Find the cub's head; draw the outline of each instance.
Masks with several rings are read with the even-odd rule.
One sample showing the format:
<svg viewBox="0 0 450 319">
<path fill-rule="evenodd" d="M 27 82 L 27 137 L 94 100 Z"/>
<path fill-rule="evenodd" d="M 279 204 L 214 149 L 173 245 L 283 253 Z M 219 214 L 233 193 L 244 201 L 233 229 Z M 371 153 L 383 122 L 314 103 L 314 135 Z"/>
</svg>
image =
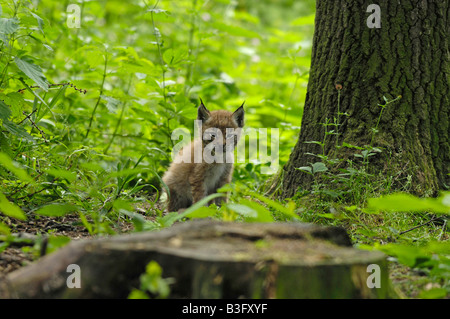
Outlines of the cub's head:
<svg viewBox="0 0 450 319">
<path fill-rule="evenodd" d="M 197 119 L 201 125 L 201 133 L 204 148 L 208 147 L 213 155 L 215 152 L 223 150 L 223 152 L 234 149 L 238 141 L 241 134 L 241 130 L 244 125 L 244 116 L 245 112 L 243 107 L 245 102 L 234 112 L 230 112 L 225 110 L 209 111 L 200 99 L 201 103 L 198 109 L 198 115 Z"/>
</svg>

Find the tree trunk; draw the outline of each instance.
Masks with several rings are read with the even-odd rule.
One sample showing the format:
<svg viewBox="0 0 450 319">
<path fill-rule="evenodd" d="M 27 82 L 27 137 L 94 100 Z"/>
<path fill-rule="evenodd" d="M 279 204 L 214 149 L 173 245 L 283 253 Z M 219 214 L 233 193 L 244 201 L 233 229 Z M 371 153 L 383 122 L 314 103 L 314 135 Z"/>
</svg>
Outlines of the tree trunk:
<svg viewBox="0 0 450 319">
<path fill-rule="evenodd" d="M 344 229 L 335 227 L 325 227 L 311 224 L 289 223 L 275 223 L 269 224 L 216 222 L 205 220 L 180 224 L 161 231 L 74 242 L 33 264 L 10 274 L 0 284 L 0 298 L 126 298 L 133 287 L 139 288 L 138 278 L 145 270 L 146 264 L 154 259 L 163 269 L 162 278 L 171 277 L 176 281 L 171 287 L 170 297 L 175 298 L 383 298 L 391 296 L 386 258 L 381 252 L 352 249 L 350 240 Z M 67 267 L 74 264 L 80 268 L 80 288 L 68 288 L 66 284 L 69 275 Z M 371 271 L 367 266 L 378 265 L 378 287 L 372 287 Z"/>
<path fill-rule="evenodd" d="M 299 188 L 310 189 L 312 177 L 296 169 L 320 161 L 309 154 L 322 154 L 322 146 L 305 142 L 324 140 L 325 129 L 339 134 L 326 135 L 324 150 L 325 155 L 337 158 L 357 160 L 355 148 L 339 147 L 343 142 L 362 147 L 366 145 L 377 147 L 383 151 L 370 158 L 369 168 L 375 173 L 398 175 L 392 188 L 402 188 L 409 178 L 411 185 L 410 191 L 419 195 L 433 194 L 438 190 L 450 186 L 449 172 L 450 162 L 449 129 L 449 41 L 449 1 L 415 0 L 380 0 L 376 2 L 381 8 L 381 28 L 368 28 L 367 21 L 374 11 L 366 12 L 373 0 L 337 1 L 317 0 L 316 5 L 316 16 L 309 84 L 304 109 L 300 137 L 285 168 L 283 184 L 283 197 L 292 197 Z M 398 96 L 402 97 L 384 108 L 379 105 L 385 105 L 384 97 L 391 101 Z M 340 125 L 323 126 L 327 119 L 332 123 L 336 119 Z M 372 128 L 378 129 L 372 141 Z M 378 127 L 377 122 L 383 108 Z"/>
</svg>

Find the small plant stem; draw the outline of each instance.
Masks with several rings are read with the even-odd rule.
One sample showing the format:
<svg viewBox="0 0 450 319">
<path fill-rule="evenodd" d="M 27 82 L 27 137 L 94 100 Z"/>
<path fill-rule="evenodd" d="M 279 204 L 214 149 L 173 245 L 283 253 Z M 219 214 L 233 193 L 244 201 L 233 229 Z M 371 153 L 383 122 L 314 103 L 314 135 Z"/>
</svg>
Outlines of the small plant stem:
<svg viewBox="0 0 450 319">
<path fill-rule="evenodd" d="M 373 132 L 372 133 L 371 141 L 369 146 L 372 147 L 374 138 L 375 136 L 375 134 L 378 129 L 379 123 L 380 123 L 381 117 L 383 113 L 383 111 L 387 104 L 383 105 L 382 104 L 382 108 L 381 110 L 375 127 Z"/>
<path fill-rule="evenodd" d="M 77 28 L 75 38 L 75 49 L 74 51 L 78 50 L 79 42 L 79 35 L 81 28 Z M 84 0 L 82 0 L 81 4 L 80 15 L 80 20 L 83 15 L 84 8 L 85 4 Z M 81 24 L 81 21 L 80 22 Z"/>
<path fill-rule="evenodd" d="M 107 66 L 108 60 L 107 53 L 105 53 L 105 59 L 103 76 L 99 94 L 99 96 L 95 105 L 92 113 L 90 119 L 88 128 L 86 133 L 85 138 L 87 138 L 90 132 L 93 120 L 95 114 L 101 99 L 101 97 L 103 94 L 104 85 L 106 77 L 107 70 Z"/>
<path fill-rule="evenodd" d="M 163 77 L 162 86 L 164 102 L 166 103 L 167 101 L 166 93 L 165 88 L 165 73 L 166 73 L 163 56 L 162 55 L 160 39 L 160 34 L 159 32 L 157 33 L 153 15 L 153 11 L 150 11 L 151 15 L 152 26 L 153 28 L 155 38 L 158 50 L 159 59 L 160 61 L 160 65 L 162 69 L 162 79 Z M 157 5 L 159 4 L 159 0 L 157 0 L 156 4 L 154 5 L 153 10 L 156 9 Z"/>
<path fill-rule="evenodd" d="M 338 104 L 337 115 L 336 132 L 336 148 L 339 144 L 339 134 L 340 116 L 340 100 L 341 90 L 338 90 Z"/>
<path fill-rule="evenodd" d="M 2 77 L 0 81 L 0 87 L 1 87 L 3 83 L 6 76 L 8 67 L 12 60 L 12 48 L 15 46 L 13 45 L 15 41 L 14 35 L 12 35 L 10 41 L 10 46 L 9 53 L 5 52 L 3 52 L 3 55 L 6 54 L 10 56 L 8 57 L 7 58 L 7 59 L 5 67 L 4 66 Z M 1 57 L 3 58 L 3 56 Z"/>
<path fill-rule="evenodd" d="M 115 128 L 115 129 L 110 140 L 110 141 L 104 151 L 105 156 L 106 155 L 116 136 L 120 125 L 121 124 L 125 109 L 126 109 L 126 102 L 123 102 L 123 103 L 120 116 Z M 130 89 L 133 77 L 131 75 L 130 78 L 128 82 L 128 87 L 126 91 L 126 94 L 128 94 L 129 90 Z"/>
<path fill-rule="evenodd" d="M 157 0 L 157 1 L 151 10 L 150 9 L 152 25 L 156 42 L 160 64 L 162 71 L 162 86 L 164 102 L 165 106 L 166 106 L 167 102 L 166 85 L 165 80 L 166 69 L 165 64 L 162 53 L 161 47 L 161 43 L 160 41 L 161 35 L 159 31 L 157 32 L 156 26 L 154 20 L 153 14 L 153 10 L 158 6 L 159 2 L 159 0 Z M 170 124 L 170 118 L 167 118 L 166 127 L 167 125 L 167 132 L 173 147 L 174 143 L 175 142 L 171 139 Z M 195 8 L 197 0 L 194 0 L 193 8 L 194 7 Z M 190 37 L 193 37 L 193 29 L 190 35 Z M 146 6 L 148 7 L 147 3 L 145 2 Z M 192 39 L 190 39 L 190 42 L 192 42 Z M 191 44 L 188 46 L 191 47 Z"/>
<path fill-rule="evenodd" d="M 196 24 L 195 25 L 196 18 L 195 13 L 197 4 L 197 0 L 193 0 L 192 3 L 192 8 L 191 23 L 189 32 L 188 49 L 188 58 L 187 56 L 188 62 L 190 59 L 192 54 L 193 48 L 193 42 Z M 192 65 L 188 64 L 186 71 L 185 80 L 185 95 L 187 92 L 188 84 L 190 83 L 190 79 L 192 74 Z"/>
<path fill-rule="evenodd" d="M 297 87 L 298 81 L 300 77 L 297 73 L 296 79 L 294 83 L 294 85 L 291 91 L 291 93 L 288 102 L 287 106 L 285 107 L 284 116 L 284 120 L 282 121 L 286 122 L 287 115 L 288 109 L 291 105 L 294 93 Z"/>
<path fill-rule="evenodd" d="M 2 77 L 0 81 L 0 87 L 1 87 L 4 81 L 5 77 L 6 76 L 8 67 L 11 61 L 11 57 L 10 59 L 9 57 L 3 70 L 3 72 Z M 12 56 L 12 52 L 14 45 L 15 40 L 16 40 L 14 36 L 15 34 L 14 32 L 11 36 L 10 40 L 9 38 L 10 43 L 8 56 Z M 20 5 L 21 5 L 21 1 L 16 1 L 18 2 L 14 2 L 14 12 L 13 17 L 14 19 L 17 15 Z M 3 52 L 2 57 L 3 59 L 3 55 L 8 53 L 1 51 Z M 2 47 L 3 49 L 3 45 L 2 43 Z"/>
<path fill-rule="evenodd" d="M 386 101 L 385 104 L 381 105 L 381 110 L 379 115 L 377 121 L 376 125 L 372 133 L 371 141 L 369 147 L 371 148 L 373 144 L 373 142 L 375 135 L 378 130 L 378 127 L 384 110 L 388 105 L 402 98 L 402 96 L 398 96 L 394 99 L 389 101 L 385 98 Z"/>
</svg>

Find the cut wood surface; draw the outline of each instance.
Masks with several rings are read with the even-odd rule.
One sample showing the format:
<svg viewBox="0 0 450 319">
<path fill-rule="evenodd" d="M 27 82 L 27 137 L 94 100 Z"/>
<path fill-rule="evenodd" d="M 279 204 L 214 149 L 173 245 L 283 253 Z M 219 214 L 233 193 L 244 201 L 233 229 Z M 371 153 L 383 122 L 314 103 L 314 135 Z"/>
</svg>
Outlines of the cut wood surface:
<svg viewBox="0 0 450 319">
<path fill-rule="evenodd" d="M 177 224 L 170 228 L 155 232 L 136 233 L 105 238 L 74 241 L 56 252 L 43 258 L 31 265 L 9 274 L 0 285 L 0 298 L 126 298 L 132 288 L 139 288 L 139 277 L 145 270 L 146 264 L 153 260 L 161 265 L 164 277 L 174 278 L 170 297 L 176 298 L 388 298 L 389 285 L 388 272 L 385 257 L 382 253 L 355 249 L 344 229 L 335 227 L 324 227 L 312 224 L 292 223 L 231 223 L 202 220 Z M 66 280 L 72 274 L 66 270 L 70 264 L 79 265 L 81 272 L 81 288 L 67 288 Z M 367 279 L 371 274 L 367 269 L 369 264 L 377 264 L 380 268 L 380 288 L 368 288 Z"/>
</svg>

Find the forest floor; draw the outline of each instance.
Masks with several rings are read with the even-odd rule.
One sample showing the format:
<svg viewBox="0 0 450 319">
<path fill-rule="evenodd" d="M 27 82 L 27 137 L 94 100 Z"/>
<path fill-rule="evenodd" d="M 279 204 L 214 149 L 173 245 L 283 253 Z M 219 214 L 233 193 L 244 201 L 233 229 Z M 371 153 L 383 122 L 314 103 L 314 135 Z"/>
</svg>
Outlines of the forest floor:
<svg viewBox="0 0 450 319">
<path fill-rule="evenodd" d="M 60 218 L 39 216 L 39 219 L 24 221 L 15 221 L 15 230 L 18 237 L 30 240 L 24 243 L 16 242 L 4 250 L 0 255 L 0 279 L 10 273 L 28 265 L 41 257 L 41 253 L 42 241 L 36 240 L 37 236 L 31 234 L 50 234 L 56 236 L 64 236 L 74 240 L 93 238 L 82 224 L 80 225 L 79 217 L 75 214 L 71 214 Z M 419 272 L 408 267 L 391 261 L 389 264 L 390 277 L 393 288 L 399 298 L 416 298 L 419 292 L 427 284 L 424 275 Z M 118 233 L 124 233 L 132 231 L 133 226 L 128 223 L 122 222 L 114 230 Z M 145 218 L 151 219 L 149 216 Z"/>
</svg>

